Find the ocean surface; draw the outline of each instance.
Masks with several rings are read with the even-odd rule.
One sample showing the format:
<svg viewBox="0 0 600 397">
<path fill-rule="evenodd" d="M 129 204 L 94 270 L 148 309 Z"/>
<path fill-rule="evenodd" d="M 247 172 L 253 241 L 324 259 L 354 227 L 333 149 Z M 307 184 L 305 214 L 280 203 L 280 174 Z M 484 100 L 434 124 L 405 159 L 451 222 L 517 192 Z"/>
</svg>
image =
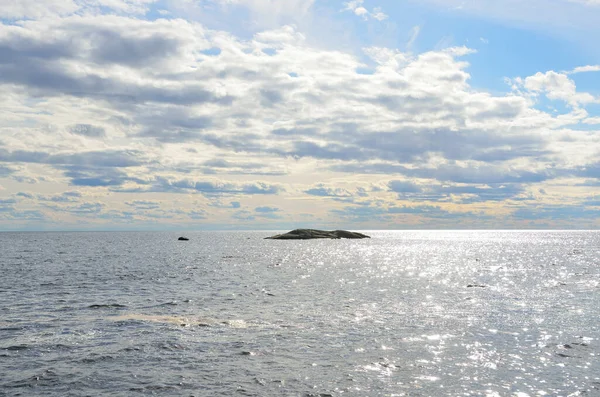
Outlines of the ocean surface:
<svg viewBox="0 0 600 397">
<path fill-rule="evenodd" d="M 263 240 L 270 232 L 200 232 L 183 234 L 191 241 L 176 241 L 181 234 L 153 232 L 0 233 L 0 396 L 487 396 L 600 396 L 600 232 L 578 231 L 373 231 L 369 240 L 325 240 L 293 241 Z"/>
</svg>

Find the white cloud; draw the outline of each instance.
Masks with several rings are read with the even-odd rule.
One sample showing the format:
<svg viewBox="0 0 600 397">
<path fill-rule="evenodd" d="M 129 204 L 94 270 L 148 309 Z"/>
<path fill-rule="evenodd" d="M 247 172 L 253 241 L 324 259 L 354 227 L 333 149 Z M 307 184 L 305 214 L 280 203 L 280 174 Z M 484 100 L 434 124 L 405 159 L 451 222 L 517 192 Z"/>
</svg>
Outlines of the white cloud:
<svg viewBox="0 0 600 397">
<path fill-rule="evenodd" d="M 105 7 L 120 13 L 133 14 L 144 14 L 150 9 L 148 7 L 159 0 L 79 0 L 79 2 L 84 8 Z"/>
<path fill-rule="evenodd" d="M 356 15 L 361 16 L 365 16 L 369 14 L 369 13 L 366 8 L 362 7 L 357 7 L 353 10 Z"/>
<path fill-rule="evenodd" d="M 593 72 L 599 72 L 600 70 L 600 65 L 588 65 L 586 66 L 578 67 L 567 73 L 572 74 L 580 73 Z"/>
<path fill-rule="evenodd" d="M 591 117 L 583 120 L 584 125 L 585 124 L 594 125 L 600 125 L 600 117 Z"/>
<path fill-rule="evenodd" d="M 372 18 L 377 20 L 382 21 L 389 17 L 383 11 L 381 7 L 375 7 L 372 12 L 368 11 L 365 7 L 363 7 L 364 0 L 352 0 L 344 3 L 345 7 L 342 11 L 350 11 L 366 20 Z"/>
<path fill-rule="evenodd" d="M 373 10 L 373 12 L 371 14 L 372 17 L 377 20 L 382 21 L 388 18 L 388 15 L 383 12 L 381 7 L 375 7 Z"/>
<path fill-rule="evenodd" d="M 596 102 L 598 101 L 594 96 L 588 93 L 581 93 L 577 92 L 575 83 L 565 74 L 550 71 L 545 73 L 539 72 L 532 76 L 527 77 L 524 81 L 524 87 L 534 93 L 544 93 L 549 99 L 558 100 L 562 100 L 574 106 Z"/>
<path fill-rule="evenodd" d="M 266 31 L 259 32 L 254 36 L 257 42 L 264 44 L 271 45 L 278 47 L 288 44 L 301 44 L 305 39 L 304 35 L 298 32 L 295 26 L 291 25 L 287 25 L 280 28 Z"/>
</svg>

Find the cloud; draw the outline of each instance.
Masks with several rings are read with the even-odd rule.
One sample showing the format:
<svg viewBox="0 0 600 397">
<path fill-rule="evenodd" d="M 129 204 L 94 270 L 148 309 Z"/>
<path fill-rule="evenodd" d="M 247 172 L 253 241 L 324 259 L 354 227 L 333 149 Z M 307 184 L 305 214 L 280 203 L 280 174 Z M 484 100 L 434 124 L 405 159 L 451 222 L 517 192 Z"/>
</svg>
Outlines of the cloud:
<svg viewBox="0 0 600 397">
<path fill-rule="evenodd" d="M 562 100 L 573 106 L 596 102 L 600 101 L 589 93 L 577 93 L 574 81 L 568 78 L 566 74 L 558 73 L 551 71 L 544 73 L 539 72 L 532 76 L 527 77 L 524 81 L 524 87 L 530 91 L 536 93 L 544 93 L 549 99 L 558 100 Z"/>
<path fill-rule="evenodd" d="M 369 11 L 363 6 L 364 0 L 353 0 L 344 3 L 345 7 L 342 11 L 348 11 L 352 12 L 356 15 L 361 17 L 366 20 L 372 18 L 379 21 L 383 21 L 389 17 L 383 12 L 381 7 L 374 7 L 373 11 Z"/>
<path fill-rule="evenodd" d="M 381 219 L 392 219 L 400 214 L 417 216 L 416 203 L 422 204 L 421 212 L 431 214 L 452 205 L 467 216 L 480 217 L 479 206 L 497 214 L 504 204 L 527 206 L 551 200 L 552 195 L 537 195 L 539 189 L 558 184 L 570 186 L 567 200 L 577 200 L 577 185 L 598 179 L 595 96 L 576 86 L 571 73 L 591 72 L 595 66 L 580 67 L 568 72 L 545 71 L 509 81 L 512 87 L 488 92 L 471 84 L 470 59 L 483 56 L 464 46 L 417 53 L 384 47 L 366 47 L 359 55 L 315 44 L 302 24 L 294 24 L 292 12 L 313 13 L 313 1 L 289 3 L 238 1 L 211 5 L 239 13 L 250 8 L 264 14 L 271 6 L 287 24 L 270 29 L 242 33 L 208 28 L 206 24 L 177 18 L 149 20 L 126 15 L 130 12 L 145 12 L 148 2 L 115 2 L 110 15 L 104 15 L 99 2 L 88 3 L 73 16 L 55 10 L 52 17 L 0 24 L 0 104 L 6 115 L 0 122 L 0 176 L 6 186 L 27 192 L 12 209 L 62 207 L 75 218 L 96 211 L 98 222 L 125 222 L 151 219 L 199 220 L 230 225 L 232 219 L 270 222 L 265 213 L 284 218 L 284 211 L 262 212 L 256 208 L 279 208 L 280 195 L 297 195 L 298 213 L 309 213 L 308 203 L 321 202 L 315 218 L 327 223 L 342 206 L 360 207 L 368 219 L 368 202 L 380 210 Z M 378 11 L 357 2 L 347 2 L 348 11 L 375 19 Z M 419 37 L 420 27 L 416 25 L 408 47 Z M 566 103 L 556 104 L 548 111 L 546 98 Z M 82 197 L 61 194 L 76 189 Z M 85 198 L 94 197 L 91 205 L 82 208 Z M 298 215 L 285 207 L 285 218 Z M 212 6 L 205 0 L 198 7 Z"/>
<path fill-rule="evenodd" d="M 52 0 L 19 0 L 17 1 L 8 1 L 0 3 L 0 19 L 38 19 L 46 17 L 60 16 L 69 15 L 78 12 L 89 12 L 98 13 L 105 9 L 120 13 L 133 14 L 145 14 L 149 9 L 149 5 L 159 0 Z"/>
<path fill-rule="evenodd" d="M 283 216 L 279 214 L 281 211 L 280 209 L 276 207 L 262 206 L 260 207 L 256 207 L 254 210 L 256 216 L 263 218 L 273 219 L 274 220 L 283 218 Z"/>
<path fill-rule="evenodd" d="M 147 210 L 153 210 L 158 209 L 161 207 L 161 203 L 157 201 L 147 200 L 134 200 L 136 201 L 129 202 L 125 202 L 126 205 L 142 211 Z"/>
<path fill-rule="evenodd" d="M 78 202 L 82 198 L 82 194 L 77 191 L 67 191 L 60 194 L 50 195 L 36 195 L 35 199 L 42 202 L 69 203 L 74 202 Z M 22 194 L 22 196 L 33 199 L 34 196 L 30 195 Z"/>
<path fill-rule="evenodd" d="M 52 63 L 57 55 L 56 62 L 78 63 L 84 61 L 91 65 L 117 64 L 137 78 L 123 84 L 123 74 L 104 74 L 101 79 L 110 98 L 121 90 L 129 93 L 103 105 L 118 108 L 129 126 L 127 135 L 133 138 L 151 138 L 165 144 L 196 142 L 228 151 L 335 160 L 387 160 L 412 161 L 437 150 L 454 159 L 479 158 L 494 153 L 508 157 L 520 156 L 515 144 L 525 140 L 514 125 L 527 111 L 527 101 L 520 97 L 494 97 L 488 94 L 469 92 L 467 64 L 456 59 L 470 51 L 462 48 L 439 52 L 430 52 L 411 58 L 404 54 L 388 55 L 388 61 L 378 55 L 379 66 L 373 75 L 357 75 L 358 60 L 345 54 L 296 47 L 295 30 L 291 27 L 256 35 L 256 47 L 261 48 L 261 41 L 285 40 L 275 56 L 241 51 L 249 44 L 230 38 L 211 39 L 215 34 L 188 23 L 176 27 L 171 21 L 133 22 L 127 29 L 123 18 L 86 18 L 85 28 L 82 20 L 67 18 L 57 30 L 83 29 L 82 44 L 97 31 L 101 39 L 85 51 L 63 50 L 77 44 L 48 43 L 32 38 L 38 55 L 46 48 Z M 228 48 L 217 56 L 202 58 L 203 68 L 165 75 L 160 72 L 189 62 L 195 44 L 181 31 L 202 33 L 198 48 Z M 273 117 L 282 112 L 295 123 L 274 129 L 277 139 L 267 139 L 259 119 Z M 30 89 L 56 90 L 54 95 L 64 95 L 69 90 L 44 80 L 22 82 Z M 104 102 L 103 88 L 91 87 L 73 94 Z M 246 173 L 243 162 L 240 167 L 207 167 L 204 171 L 219 173 L 228 168 L 229 172 Z M 21 48 L 22 55 L 13 59 L 19 70 L 33 57 Z M 350 129 L 327 117 L 334 108 L 338 116 L 349 120 Z M 511 134 L 496 124 L 503 120 L 511 120 Z M 99 131 L 86 127 L 78 127 L 79 133 L 101 135 Z M 289 70 L 303 70 L 302 76 L 290 82 Z M 32 37 L 45 37 L 48 27 L 42 25 Z M 153 72 L 137 67 L 139 61 L 157 67 Z M 251 112 L 235 114 L 231 106 L 234 101 L 236 109 L 252 109 Z M 114 46 L 131 46 L 132 51 L 108 50 Z M 512 148 L 506 149 L 489 147 L 490 143 Z M 465 123 L 473 125 L 472 131 L 465 132 Z M 359 107 L 364 109 L 351 115 L 349 110 Z M 314 68 L 317 59 L 326 69 Z M 341 109 L 349 109 L 346 115 L 339 114 Z M 15 39 L 25 34 L 19 29 Z M 222 86 L 221 91 L 214 88 L 216 83 Z M 399 85 L 405 86 L 401 92 L 395 88 Z M 272 72 L 258 73 L 261 68 Z M 144 86 L 137 81 L 149 80 Z M 107 35 L 108 23 L 113 28 Z M 256 168 L 253 173 L 266 172 Z M 284 173 L 279 170 L 266 173 Z"/>
<path fill-rule="evenodd" d="M 438 223 L 442 220 L 453 222 L 457 220 L 474 219 L 480 221 L 489 219 L 491 218 L 482 213 L 450 211 L 444 209 L 439 206 L 426 205 L 400 206 L 388 206 L 382 203 L 374 202 L 370 202 L 363 205 L 355 206 L 348 206 L 338 210 L 330 211 L 337 217 L 354 222 L 372 222 L 373 220 L 393 223 L 395 219 L 404 219 L 407 217 L 420 217 L 423 224 L 427 225 L 440 227 L 441 223 Z"/>
<path fill-rule="evenodd" d="M 88 124 L 77 124 L 70 126 L 69 131 L 74 134 L 92 138 L 101 138 L 106 136 L 104 128 L 95 126 Z"/>
<path fill-rule="evenodd" d="M 217 199 L 210 202 L 208 205 L 212 207 L 221 208 L 230 208 L 237 209 L 241 208 L 241 203 L 238 201 L 233 201 L 226 203 L 224 203 Z"/>
<path fill-rule="evenodd" d="M 113 16 L 81 17 L 76 16 L 43 22 L 29 22 L 23 27 L 0 25 L 0 51 L 3 61 L 0 83 L 18 84 L 42 95 L 69 95 L 86 98 L 110 100 L 113 105 L 149 102 L 189 104 L 206 103 L 230 103 L 230 97 L 212 92 L 198 82 L 186 81 L 155 81 L 149 84 L 136 77 L 136 73 L 117 73 L 107 74 L 107 68 L 117 65 L 142 71 L 149 67 L 155 73 L 177 70 L 177 63 L 184 69 L 196 57 L 190 51 L 194 35 L 202 36 L 203 32 L 187 22 L 162 20 L 151 22 Z M 82 62 L 89 66 L 82 69 Z"/>
<path fill-rule="evenodd" d="M 450 202 L 465 204 L 481 202 L 496 202 L 510 200 L 524 200 L 528 197 L 522 195 L 526 192 L 524 186 L 517 184 L 460 185 L 426 185 L 422 186 L 403 181 L 390 181 L 389 186 L 391 191 L 398 193 L 398 200 L 425 201 Z"/>
<path fill-rule="evenodd" d="M 388 185 L 391 191 L 404 194 L 409 193 L 419 193 L 424 190 L 416 184 L 408 181 L 401 181 L 395 180 L 388 183 Z"/>
<path fill-rule="evenodd" d="M 45 180 L 45 177 L 35 178 L 30 177 L 17 175 L 18 176 L 14 176 L 11 178 L 20 183 L 34 184 L 39 183 L 40 180 Z"/>
<path fill-rule="evenodd" d="M 4 149 L 0 149 L 0 162 L 47 164 L 63 172 L 74 186 L 91 186 L 96 187 L 117 186 L 129 181 L 134 181 L 138 183 L 145 183 L 141 179 L 129 176 L 118 168 L 137 167 L 146 163 L 140 157 L 140 153 L 135 151 L 91 151 L 76 153 L 65 153 L 51 154 L 44 152 L 38 152 L 22 150 L 17 150 L 10 152 Z M 33 183 L 33 179 L 22 178 L 22 182 Z"/>
<path fill-rule="evenodd" d="M 6 166 L 0 164 L 0 177 L 6 177 L 12 174 L 16 171 L 14 168 Z"/>
<path fill-rule="evenodd" d="M 600 215 L 600 209 L 579 206 L 557 205 L 547 205 L 531 208 L 520 208 L 514 211 L 512 215 L 515 219 L 532 220 L 536 220 L 543 219 L 549 221 L 558 221 L 572 219 L 582 219 L 586 220 L 597 219 Z"/>
<path fill-rule="evenodd" d="M 90 216 L 96 216 L 103 212 L 106 207 L 105 203 L 97 202 L 86 202 L 73 205 L 66 205 L 46 204 L 46 207 L 53 210 L 53 211 L 70 213 L 74 215 L 87 217 Z"/>
<path fill-rule="evenodd" d="M 286 175 L 286 170 L 281 167 L 271 164 L 267 164 L 256 162 L 244 162 L 230 161 L 223 158 L 214 158 L 203 162 L 199 165 L 189 164 L 191 165 L 181 165 L 176 169 L 179 171 L 189 173 L 199 169 L 202 173 L 212 175 L 218 174 L 239 175 L 258 175 L 279 176 Z"/>
<path fill-rule="evenodd" d="M 203 180 L 199 181 L 190 179 L 173 179 L 159 176 L 152 181 L 136 181 L 142 185 L 142 187 L 120 188 L 112 189 L 116 192 L 145 192 L 184 193 L 197 192 L 208 196 L 217 195 L 277 195 L 285 190 L 282 186 L 270 184 L 262 182 L 240 183 L 228 183 L 215 180 Z"/>
<path fill-rule="evenodd" d="M 599 72 L 600 70 L 600 65 L 590 65 L 586 66 L 583 66 L 574 68 L 572 71 L 566 73 L 571 74 L 583 73 L 592 72 Z"/>
<path fill-rule="evenodd" d="M 600 124 L 600 117 L 589 117 L 591 118 L 587 118 L 582 121 L 584 124 L 588 124 L 595 125 Z"/>
<path fill-rule="evenodd" d="M 102 7 L 107 8 L 120 13 L 131 14 L 144 14 L 149 11 L 149 6 L 155 3 L 159 0 L 87 0 L 82 2 L 86 8 L 98 8 Z"/>
<path fill-rule="evenodd" d="M 353 163 L 342 165 L 332 166 L 332 170 L 351 173 L 370 174 L 401 174 L 407 177 L 435 180 L 441 182 L 450 182 L 468 184 L 480 184 L 491 183 L 495 184 L 510 183 L 534 183 L 552 179 L 557 176 L 572 175 L 576 172 L 572 170 L 542 169 L 536 170 L 520 168 L 511 168 L 490 164 L 480 161 L 471 161 L 460 164 L 453 162 L 442 162 L 436 167 L 429 166 L 409 167 L 392 163 L 373 163 L 369 164 L 359 163 Z M 399 186 L 415 186 L 412 182 L 398 181 Z"/>
<path fill-rule="evenodd" d="M 0 148 L 0 161 L 9 162 L 31 163 L 61 165 L 69 165 L 87 167 L 93 166 L 98 167 L 130 167 L 139 166 L 145 163 L 140 157 L 142 153 L 137 151 L 125 150 L 89 151 L 85 151 L 73 153 L 64 153 L 50 154 L 46 152 L 36 151 L 18 150 L 10 151 Z"/>
<path fill-rule="evenodd" d="M 205 211 L 199 211 L 195 210 L 197 211 L 191 211 L 187 213 L 187 216 L 192 219 L 197 220 L 201 220 L 208 219 L 208 213 Z"/>
<path fill-rule="evenodd" d="M 21 0 L 17 1 L 6 1 L 0 2 L 0 19 L 40 18 L 52 15 L 65 15 L 70 14 L 78 10 L 79 8 L 78 4 L 74 1 L 70 0 L 47 0 L 43 1 L 35 0 Z"/>
<path fill-rule="evenodd" d="M 16 200 L 14 199 L 0 199 L 0 205 L 5 206 L 11 206 L 16 203 Z"/>
<path fill-rule="evenodd" d="M 347 190 L 339 188 L 327 187 L 321 184 L 317 186 L 304 191 L 304 193 L 314 196 L 327 197 L 351 197 L 354 195 Z"/>
<path fill-rule="evenodd" d="M 112 168 L 98 168 L 82 166 L 66 166 L 62 167 L 65 177 L 69 178 L 71 185 L 83 187 L 109 187 L 120 186 L 128 182 L 133 182 L 143 184 L 147 181 L 138 178 L 132 177 L 123 171 Z"/>
<path fill-rule="evenodd" d="M 236 211 L 231 217 L 234 219 L 241 221 L 252 221 L 256 219 L 255 214 L 249 211 L 243 210 L 239 211 Z"/>
<path fill-rule="evenodd" d="M 255 212 L 264 213 L 271 213 L 280 211 L 278 208 L 274 207 L 262 206 L 264 207 L 257 207 L 255 208 Z"/>
<path fill-rule="evenodd" d="M 6 230 L 18 230 L 18 223 L 23 222 L 33 222 L 37 225 L 48 220 L 48 217 L 42 211 L 36 210 L 18 210 L 14 208 L 3 207 L 0 203 L 0 220 L 8 222 L 9 228 Z"/>
</svg>

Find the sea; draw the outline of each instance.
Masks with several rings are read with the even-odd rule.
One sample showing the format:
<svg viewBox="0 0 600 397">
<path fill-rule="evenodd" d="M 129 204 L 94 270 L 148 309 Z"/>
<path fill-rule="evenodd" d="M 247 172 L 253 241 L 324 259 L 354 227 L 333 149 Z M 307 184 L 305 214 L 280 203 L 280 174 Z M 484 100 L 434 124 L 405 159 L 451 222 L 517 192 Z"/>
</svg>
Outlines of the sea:
<svg viewBox="0 0 600 397">
<path fill-rule="evenodd" d="M 600 396 L 600 231 L 362 231 L 373 238 L 360 240 L 266 240 L 276 232 L 256 231 L 198 232 L 0 232 L 0 396 L 483 396 L 487 397 Z"/>
</svg>

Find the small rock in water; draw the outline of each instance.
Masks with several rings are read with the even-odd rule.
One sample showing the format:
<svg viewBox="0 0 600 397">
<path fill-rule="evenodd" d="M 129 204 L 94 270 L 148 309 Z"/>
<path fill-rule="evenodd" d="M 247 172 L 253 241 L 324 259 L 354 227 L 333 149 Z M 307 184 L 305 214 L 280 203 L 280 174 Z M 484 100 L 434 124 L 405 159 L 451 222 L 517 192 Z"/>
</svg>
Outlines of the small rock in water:
<svg viewBox="0 0 600 397">
<path fill-rule="evenodd" d="M 124 308 L 127 306 L 120 304 L 94 304 L 87 307 L 91 309 L 110 308 Z"/>
<path fill-rule="evenodd" d="M 486 285 L 476 284 L 470 284 L 466 286 L 468 287 L 466 288 L 484 288 L 488 287 Z"/>
<path fill-rule="evenodd" d="M 189 241 L 189 238 L 184 237 L 180 237 L 179 236 L 178 241 Z"/>
</svg>

